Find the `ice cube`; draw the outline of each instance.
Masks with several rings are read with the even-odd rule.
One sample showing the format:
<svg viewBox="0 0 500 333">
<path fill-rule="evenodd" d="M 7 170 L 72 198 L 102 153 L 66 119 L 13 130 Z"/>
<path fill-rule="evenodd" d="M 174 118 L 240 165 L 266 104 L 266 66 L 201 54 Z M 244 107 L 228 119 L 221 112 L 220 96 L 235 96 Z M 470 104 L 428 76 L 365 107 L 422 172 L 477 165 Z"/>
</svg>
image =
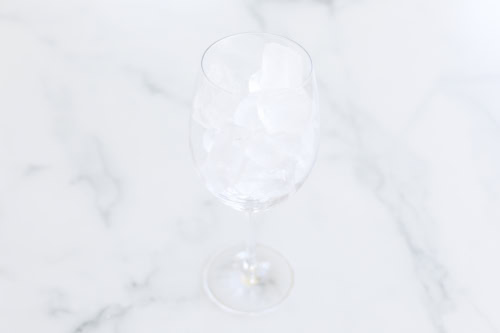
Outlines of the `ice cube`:
<svg viewBox="0 0 500 333">
<path fill-rule="evenodd" d="M 305 66 L 304 67 L 303 57 L 291 47 L 287 47 L 278 43 L 269 43 L 264 46 L 262 57 L 262 67 L 259 74 L 259 86 L 261 90 L 293 88 L 299 86 L 303 79 Z"/>
<path fill-rule="evenodd" d="M 275 143 L 271 137 L 265 133 L 257 133 L 252 136 L 247 142 L 245 147 L 246 157 L 254 162 L 258 165 L 265 171 L 282 168 L 286 163 L 287 154 L 283 152 L 278 150 Z"/>
<path fill-rule="evenodd" d="M 281 153 L 293 158 L 298 158 L 301 154 L 303 150 L 303 139 L 301 135 L 297 135 L 286 133 L 279 133 L 272 136 L 273 146 L 274 144 L 275 149 Z"/>
<path fill-rule="evenodd" d="M 257 130 L 263 127 L 258 114 L 258 97 L 254 95 L 249 95 L 243 99 L 238 106 L 235 113 L 234 112 L 233 120 L 236 125 L 247 128 L 253 130 Z"/>
<path fill-rule="evenodd" d="M 274 139 L 264 132 L 257 132 L 247 139 L 245 145 L 245 162 L 241 170 L 240 176 L 237 183 L 235 184 L 235 188 L 240 195 L 252 198 L 254 200 L 263 201 L 290 193 L 293 188 L 295 161 L 290 155 L 285 152 L 280 150 Z"/>
<path fill-rule="evenodd" d="M 208 154 L 211 151 L 214 144 L 215 136 L 216 135 L 215 130 L 211 129 L 207 129 L 203 134 L 202 143 L 203 147 Z"/>
<path fill-rule="evenodd" d="M 259 103 L 259 117 L 265 128 L 268 133 L 273 134 L 282 132 L 287 133 L 299 133 L 303 130 L 305 125 L 309 120 L 312 110 L 313 104 L 311 99 L 304 90 L 293 89 L 295 90 L 283 90 L 265 93 L 260 94 Z"/>
<path fill-rule="evenodd" d="M 230 92 L 240 92 L 243 87 L 242 79 L 238 73 L 237 69 L 237 65 L 233 63 L 235 61 L 235 57 L 231 57 L 228 53 L 220 56 L 220 60 L 214 61 L 205 67 L 204 68 L 207 79 L 213 84 L 218 87 Z M 238 59 L 236 56 L 236 60 Z"/>
<path fill-rule="evenodd" d="M 283 182 L 280 177 L 271 177 L 273 176 L 258 176 L 254 178 L 245 178 L 236 184 L 235 183 L 234 189 L 238 196 L 248 200 L 264 202 L 271 200 L 290 194 L 293 190 L 293 185 L 288 182 Z"/>
<path fill-rule="evenodd" d="M 234 113 L 238 105 L 238 98 L 234 95 L 230 94 L 210 86 L 208 83 L 200 84 L 200 85 L 194 98 L 193 107 L 193 120 L 197 122 L 205 128 L 220 129 L 226 124 L 231 121 L 233 113 Z"/>
<path fill-rule="evenodd" d="M 257 200 L 263 202 L 277 197 L 286 195 L 293 191 L 293 170 L 293 164 L 285 164 L 282 168 L 270 169 L 264 167 L 249 158 L 243 166 L 238 182 L 234 186 L 234 188 L 240 197 L 246 197 L 252 200 Z"/>
<path fill-rule="evenodd" d="M 253 93 L 258 91 L 261 90 L 260 81 L 260 70 L 250 76 L 248 84 L 248 89 L 249 93 Z"/>
<path fill-rule="evenodd" d="M 233 124 L 228 124 L 222 128 L 213 132 L 213 134 L 210 138 L 210 149 L 207 154 L 206 159 L 202 162 L 200 170 L 211 191 L 219 193 L 223 192 L 237 182 L 245 159 L 244 150 L 245 138 L 249 135 L 247 130 Z"/>
</svg>

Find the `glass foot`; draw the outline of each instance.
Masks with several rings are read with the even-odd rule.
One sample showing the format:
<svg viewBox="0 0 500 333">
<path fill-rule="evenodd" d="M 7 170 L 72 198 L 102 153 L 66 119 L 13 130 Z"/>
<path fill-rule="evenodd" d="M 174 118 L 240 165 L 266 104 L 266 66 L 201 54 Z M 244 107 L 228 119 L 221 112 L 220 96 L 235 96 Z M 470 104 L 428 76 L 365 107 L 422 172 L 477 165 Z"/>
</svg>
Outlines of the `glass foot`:
<svg viewBox="0 0 500 333">
<path fill-rule="evenodd" d="M 293 270 L 284 257 L 272 249 L 258 244 L 255 250 L 255 263 L 250 262 L 244 246 L 233 247 L 218 254 L 210 261 L 204 272 L 204 287 L 210 298 L 218 305 L 228 311 L 246 314 L 259 314 L 272 310 L 287 298 L 293 285 Z"/>
</svg>

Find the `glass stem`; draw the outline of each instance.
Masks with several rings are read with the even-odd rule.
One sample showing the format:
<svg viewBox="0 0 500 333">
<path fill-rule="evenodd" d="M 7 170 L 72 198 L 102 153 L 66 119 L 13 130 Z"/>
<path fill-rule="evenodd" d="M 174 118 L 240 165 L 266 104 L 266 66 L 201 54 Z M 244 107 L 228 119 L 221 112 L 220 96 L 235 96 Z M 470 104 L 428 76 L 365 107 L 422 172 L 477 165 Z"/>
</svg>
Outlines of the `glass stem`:
<svg viewBox="0 0 500 333">
<path fill-rule="evenodd" d="M 248 227 L 249 229 L 247 237 L 246 250 L 246 263 L 245 267 L 248 275 L 247 277 L 249 284 L 254 284 L 258 283 L 258 280 L 256 274 L 257 261 L 256 256 L 256 235 L 257 231 L 256 228 L 256 224 L 253 218 L 253 212 L 247 212 Z"/>
</svg>

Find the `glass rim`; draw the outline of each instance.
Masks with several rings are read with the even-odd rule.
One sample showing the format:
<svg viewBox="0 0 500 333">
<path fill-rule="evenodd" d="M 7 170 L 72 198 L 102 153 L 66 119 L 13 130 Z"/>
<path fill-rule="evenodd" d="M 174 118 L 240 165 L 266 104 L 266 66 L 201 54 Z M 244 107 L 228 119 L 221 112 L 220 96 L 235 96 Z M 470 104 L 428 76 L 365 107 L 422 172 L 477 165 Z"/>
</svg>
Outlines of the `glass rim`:
<svg viewBox="0 0 500 333">
<path fill-rule="evenodd" d="M 291 89 L 298 89 L 304 87 L 311 79 L 313 75 L 313 64 L 312 59 L 310 55 L 306 49 L 300 44 L 292 39 L 284 36 L 272 33 L 262 32 L 242 32 L 228 35 L 217 40 L 210 44 L 205 50 L 201 58 L 201 71 L 205 79 L 212 85 L 216 88 L 221 90 L 229 94 L 234 95 L 241 95 L 240 92 L 231 91 L 226 89 L 222 87 L 218 84 L 211 80 L 209 76 L 206 72 L 204 66 L 204 61 L 208 51 L 218 43 L 231 38 L 246 35 L 255 35 L 268 36 L 284 40 L 295 45 L 304 52 L 308 61 L 309 67 L 309 71 L 307 74 L 305 79 L 296 87 L 288 88 Z"/>
</svg>

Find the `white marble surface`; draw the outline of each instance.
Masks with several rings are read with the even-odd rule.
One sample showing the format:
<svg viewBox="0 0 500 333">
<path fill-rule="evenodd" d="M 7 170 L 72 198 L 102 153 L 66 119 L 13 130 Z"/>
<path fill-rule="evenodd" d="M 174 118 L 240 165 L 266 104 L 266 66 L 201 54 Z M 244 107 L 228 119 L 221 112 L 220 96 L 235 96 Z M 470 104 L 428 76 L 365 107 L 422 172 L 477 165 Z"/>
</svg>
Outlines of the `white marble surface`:
<svg viewBox="0 0 500 333">
<path fill-rule="evenodd" d="M 500 333 L 500 4 L 496 1 L 406 0 L 229 1 L 1 0 L 0 5 L 0 329 L 1 333 L 271 332 Z M 187 124 L 193 87 L 202 51 L 214 40 L 239 31 L 266 31 L 289 36 L 307 47 L 313 58 L 320 86 L 323 127 L 321 151 L 313 173 L 299 193 L 261 218 L 259 239 L 286 254 L 296 270 L 296 284 L 291 297 L 276 311 L 265 316 L 243 317 L 224 313 L 209 301 L 201 289 L 200 272 L 210 254 L 244 237 L 243 217 L 214 200 L 197 177 L 188 152 Z"/>
</svg>

